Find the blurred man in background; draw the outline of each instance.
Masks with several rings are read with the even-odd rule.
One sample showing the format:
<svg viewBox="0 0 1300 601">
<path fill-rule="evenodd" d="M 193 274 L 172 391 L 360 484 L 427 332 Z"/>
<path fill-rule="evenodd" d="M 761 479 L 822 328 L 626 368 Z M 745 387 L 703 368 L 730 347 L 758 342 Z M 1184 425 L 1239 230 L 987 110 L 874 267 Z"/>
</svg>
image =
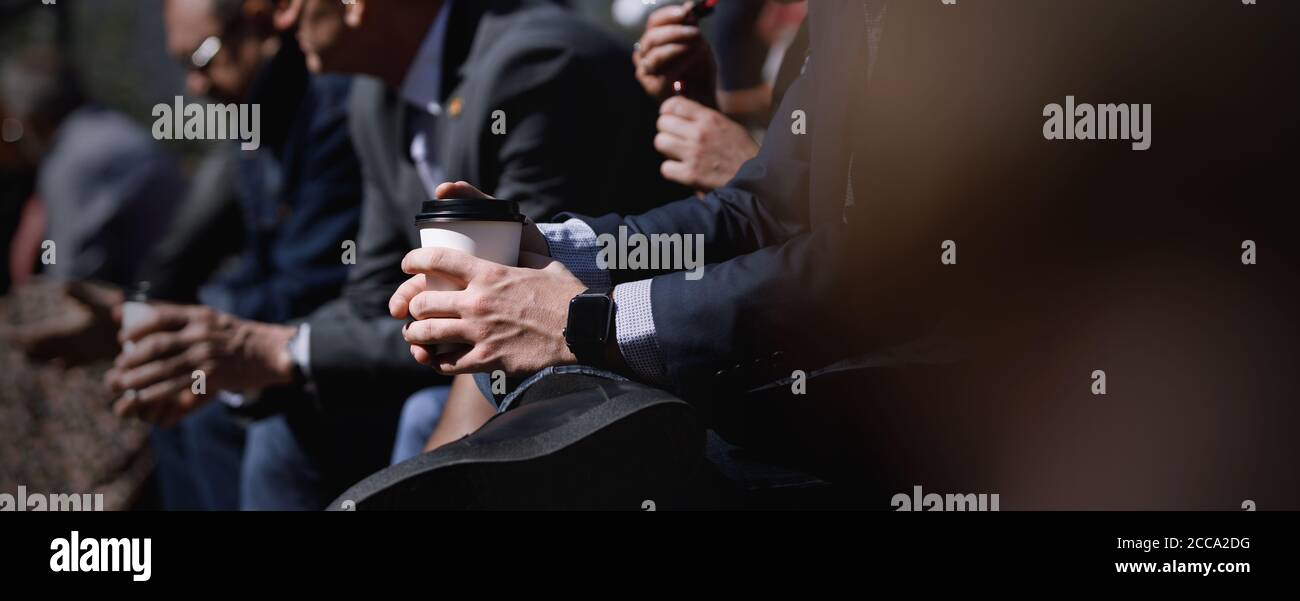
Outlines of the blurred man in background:
<svg viewBox="0 0 1300 601">
<path fill-rule="evenodd" d="M 743 163 L 758 154 L 760 130 L 753 134 L 748 129 L 765 126 L 774 107 L 803 68 L 809 36 L 806 27 L 799 27 L 804 15 L 803 3 L 784 1 L 719 2 L 713 18 L 715 45 L 710 46 L 704 25 L 692 13 L 695 2 L 661 8 L 651 14 L 633 54 L 637 76 L 647 93 L 662 102 L 655 147 L 666 157 L 661 173 L 671 180 L 703 192 L 719 187 L 732 179 Z M 779 63 L 779 72 L 770 67 Z"/>
<path fill-rule="evenodd" d="M 273 5 L 267 0 L 166 0 L 165 9 L 169 51 L 187 68 L 187 89 L 191 94 L 221 103 L 261 104 L 263 151 L 239 151 L 239 189 L 245 217 L 245 251 L 239 269 L 205 300 L 205 304 L 251 319 L 282 322 L 302 316 L 338 294 L 346 273 L 340 241 L 353 239 L 359 221 L 361 188 L 360 169 L 347 131 L 346 104 L 352 81 L 342 76 L 311 76 L 306 69 L 304 56 L 290 36 L 278 34 L 271 20 Z"/>
<path fill-rule="evenodd" d="M 237 268 L 203 289 L 200 296 L 207 306 L 168 306 L 176 328 L 191 335 L 220 326 L 212 320 L 219 310 L 249 320 L 279 324 L 302 317 L 339 293 L 346 275 L 343 241 L 354 239 L 360 215 L 361 174 L 347 130 L 346 105 L 352 81 L 340 76 L 313 77 L 307 71 L 304 57 L 291 36 L 279 33 L 272 22 L 273 4 L 264 0 L 166 0 L 164 12 L 168 51 L 186 68 L 186 89 L 193 95 L 221 103 L 261 104 L 261 149 L 242 152 L 234 142 L 226 150 L 238 154 L 238 194 L 243 217 L 242 229 L 243 249 Z M 240 467 L 256 456 L 244 457 L 244 426 L 230 412 L 226 404 L 255 411 L 272 411 L 274 403 L 304 402 L 292 395 L 263 399 L 222 392 L 224 403 L 212 403 L 183 421 L 184 411 L 157 412 L 144 416 L 162 424 L 180 423 L 176 430 L 160 432 L 155 436 L 165 506 L 217 509 L 282 507 L 301 493 L 274 480 L 256 479 L 258 469 Z M 144 404 L 118 403 L 118 412 L 133 415 L 155 397 L 188 389 L 193 381 L 188 377 L 138 389 L 136 400 Z M 173 361 L 180 361 L 193 348 L 183 345 L 161 351 Z"/>
<path fill-rule="evenodd" d="M 34 47 L 21 51 L 0 66 L 0 102 L 4 103 L 9 137 L 27 163 L 39 169 L 34 196 L 26 204 L 8 255 L 13 283 L 22 284 L 38 271 L 60 280 L 98 280 L 124 286 L 134 282 L 142 260 L 163 235 L 185 186 L 177 164 L 152 140 L 146 131 L 123 115 L 88 102 L 72 67 L 54 47 Z"/>
</svg>

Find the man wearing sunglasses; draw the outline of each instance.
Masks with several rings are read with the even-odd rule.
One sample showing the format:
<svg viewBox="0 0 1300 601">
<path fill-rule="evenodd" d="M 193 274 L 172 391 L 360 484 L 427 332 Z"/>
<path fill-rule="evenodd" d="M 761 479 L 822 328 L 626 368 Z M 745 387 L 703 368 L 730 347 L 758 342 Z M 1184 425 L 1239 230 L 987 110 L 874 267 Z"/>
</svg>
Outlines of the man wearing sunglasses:
<svg viewBox="0 0 1300 601">
<path fill-rule="evenodd" d="M 339 241 L 355 239 L 360 215 L 361 173 L 348 132 L 346 108 L 352 80 L 338 76 L 312 77 L 296 41 L 273 26 L 273 5 L 267 0 L 166 0 L 164 13 L 168 50 L 185 69 L 187 93 L 215 102 L 261 104 L 261 149 L 244 152 L 233 142 L 227 152 L 238 153 L 238 194 L 243 216 L 243 254 L 236 270 L 206 287 L 199 296 L 206 306 L 172 307 L 178 331 L 200 331 L 213 327 L 212 321 L 222 312 L 259 323 L 278 324 L 301 318 L 340 292 L 347 273 Z M 287 481 L 247 481 L 261 470 L 241 468 L 241 463 L 254 462 L 262 455 L 253 449 L 244 457 L 244 431 L 227 407 L 249 405 L 253 399 L 222 393 L 227 403 L 210 403 L 182 421 L 183 410 L 142 416 L 165 425 L 179 423 L 181 427 L 156 435 L 164 500 L 177 499 L 173 506 L 217 509 L 286 507 L 302 493 Z M 261 405 L 295 401 L 290 395 L 264 394 Z M 116 408 L 123 414 L 138 413 L 141 406 L 127 401 Z M 138 397 L 161 394 L 167 386 L 141 388 Z M 132 357 L 124 352 L 119 363 Z"/>
</svg>

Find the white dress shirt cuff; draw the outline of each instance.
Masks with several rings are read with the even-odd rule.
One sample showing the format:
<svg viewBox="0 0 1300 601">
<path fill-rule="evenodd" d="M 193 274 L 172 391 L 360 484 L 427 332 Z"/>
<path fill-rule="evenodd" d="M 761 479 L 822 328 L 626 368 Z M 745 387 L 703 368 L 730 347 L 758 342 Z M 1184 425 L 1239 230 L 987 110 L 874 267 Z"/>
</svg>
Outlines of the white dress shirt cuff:
<svg viewBox="0 0 1300 601">
<path fill-rule="evenodd" d="M 292 360 L 298 367 L 306 379 L 310 382 L 312 376 L 310 368 L 310 335 L 311 327 L 309 322 L 303 322 L 298 326 L 298 330 L 290 342 L 289 351 Z"/>
<path fill-rule="evenodd" d="M 658 343 L 652 307 L 652 279 L 618 285 L 614 290 L 613 299 L 617 308 L 615 317 L 617 342 L 625 361 L 635 374 L 650 383 L 667 384 L 667 370 L 663 355 Z"/>
</svg>

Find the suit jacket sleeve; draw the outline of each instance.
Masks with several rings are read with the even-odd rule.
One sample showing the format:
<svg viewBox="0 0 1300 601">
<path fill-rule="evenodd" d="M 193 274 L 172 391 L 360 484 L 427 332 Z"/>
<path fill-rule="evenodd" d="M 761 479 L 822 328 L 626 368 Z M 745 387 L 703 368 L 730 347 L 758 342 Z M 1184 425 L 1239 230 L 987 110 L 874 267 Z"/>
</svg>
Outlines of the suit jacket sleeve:
<svg viewBox="0 0 1300 601">
<path fill-rule="evenodd" d="M 899 343 L 917 331 L 910 301 L 930 273 L 898 273 L 894 265 L 917 265 L 916 252 L 931 252 L 891 235 L 864 235 L 865 220 L 856 220 L 853 225 L 811 227 L 809 195 L 810 147 L 806 136 L 792 133 L 792 115 L 805 102 L 813 82 L 805 76 L 789 91 L 774 119 L 760 155 L 743 166 L 734 181 L 710 194 L 704 202 L 689 198 L 631 218 L 605 217 L 586 220 L 597 234 L 615 234 L 619 226 L 638 233 L 690 233 L 704 236 L 706 266 L 701 280 L 688 280 L 684 272 L 652 274 L 651 302 L 657 342 L 670 380 L 686 393 L 713 382 L 732 388 L 760 383 L 743 378 L 780 373 L 779 364 L 812 371 L 842 357 L 845 340 L 862 347 Z M 915 232 L 915 213 L 904 209 L 896 214 L 879 213 L 871 225 L 887 232 Z M 612 270 L 614 282 L 646 279 L 647 270 Z M 871 289 L 872 282 L 891 281 L 887 295 Z M 726 373 L 741 381 L 718 377 Z"/>
<path fill-rule="evenodd" d="M 583 218 L 598 236 L 605 234 L 617 236 L 621 226 L 630 234 L 682 233 L 703 236 L 705 257 L 712 264 L 789 240 L 808 230 L 809 218 L 808 212 L 809 150 L 807 136 L 795 133 L 793 113 L 801 106 L 805 83 L 801 79 L 794 84 L 769 128 L 758 156 L 744 164 L 730 183 L 709 193 L 703 200 L 691 197 L 633 216 L 624 217 L 612 214 L 594 218 Z M 611 270 L 612 281 L 616 284 L 660 274 L 654 271 Z"/>
<path fill-rule="evenodd" d="M 237 315 L 253 316 L 259 320 L 283 322 L 300 315 L 336 296 L 346 276 L 346 267 L 341 261 L 343 250 L 341 242 L 354 237 L 358 226 L 362 190 L 360 170 L 347 129 L 346 99 L 348 87 L 345 82 L 316 83 L 315 114 L 301 146 L 300 172 L 289 203 L 292 209 L 271 251 L 271 260 L 280 266 L 293 266 L 278 271 L 277 276 L 239 288 L 235 297 Z"/>
<path fill-rule="evenodd" d="M 353 142 L 362 161 L 364 181 L 361 221 L 357 241 L 357 263 L 349 267 L 348 278 L 341 297 L 321 307 L 309 319 L 311 325 L 309 371 L 322 407 L 371 399 L 401 401 L 418 389 L 438 383 L 438 374 L 414 361 L 401 334 L 403 323 L 388 315 L 387 304 L 393 292 L 408 277 L 397 267 L 412 245 L 404 234 L 412 227 L 411 214 L 396 214 L 392 203 L 375 183 L 377 170 L 387 160 L 399 160 L 376 133 L 383 125 L 384 114 L 374 103 L 384 103 L 383 87 L 375 81 L 356 80 L 351 105 Z"/>
<path fill-rule="evenodd" d="M 395 268 L 409 249 L 401 228 L 407 224 L 393 222 L 378 191 L 367 183 L 357 253 L 357 264 L 353 265 L 342 297 L 323 306 L 311 316 L 310 353 L 309 368 L 318 398 L 323 406 L 354 402 L 365 398 L 402 400 L 418 389 L 436 383 L 436 374 L 410 357 L 408 345 L 401 336 L 403 323 L 389 316 L 386 308 L 390 296 L 407 276 Z"/>
<path fill-rule="evenodd" d="M 585 139 L 589 127 L 583 126 L 585 95 L 565 93 L 579 83 L 571 66 L 573 58 L 564 51 L 520 50 L 494 66 L 487 81 L 494 97 L 487 114 L 488 120 L 477 131 L 482 152 L 480 174 L 487 176 L 496 173 L 496 182 L 482 182 L 495 196 L 519 201 L 522 212 L 534 218 L 544 219 L 554 215 L 563 206 L 573 206 L 573 201 L 587 193 L 576 174 L 581 173 L 584 151 L 580 150 L 585 143 L 588 149 L 599 148 L 594 140 Z M 503 135 L 493 127 L 505 126 L 507 132 Z"/>
<path fill-rule="evenodd" d="M 474 136 L 479 152 L 469 159 L 477 163 L 463 172 L 453 168 L 450 177 L 474 182 L 497 197 L 517 200 L 525 214 L 539 221 L 549 220 L 562 210 L 599 214 L 604 211 L 634 212 L 673 199 L 685 191 L 663 180 L 658 172 L 659 158 L 653 148 L 654 106 L 630 81 L 612 77 L 619 67 L 607 53 L 584 51 L 562 45 L 563 40 L 585 41 L 581 34 L 556 24 L 540 24 L 524 38 L 505 43 L 479 65 L 475 87 L 488 95 L 482 122 L 465 131 Z M 615 185 L 629 187 L 613 195 Z"/>
</svg>

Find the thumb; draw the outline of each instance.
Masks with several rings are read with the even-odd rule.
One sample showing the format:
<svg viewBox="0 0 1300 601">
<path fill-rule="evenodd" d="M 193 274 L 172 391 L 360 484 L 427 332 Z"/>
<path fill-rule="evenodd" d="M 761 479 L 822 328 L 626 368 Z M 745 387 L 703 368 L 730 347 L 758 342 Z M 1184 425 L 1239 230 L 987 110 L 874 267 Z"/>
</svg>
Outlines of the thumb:
<svg viewBox="0 0 1300 601">
<path fill-rule="evenodd" d="M 285 0 L 276 3 L 272 18 L 272 22 L 278 31 L 289 31 L 295 28 L 297 25 L 303 9 L 303 0 Z"/>
<path fill-rule="evenodd" d="M 436 198 L 440 200 L 471 198 L 493 198 L 468 183 L 461 181 L 456 182 L 447 182 L 439 185 L 435 191 Z"/>
<path fill-rule="evenodd" d="M 693 121 L 699 116 L 710 111 L 708 108 L 696 101 L 683 96 L 673 96 L 662 103 L 660 111 L 661 114 L 669 114 Z"/>
<path fill-rule="evenodd" d="M 93 309 L 106 309 L 117 305 L 124 301 L 124 293 L 119 289 L 83 281 L 72 281 L 66 286 L 65 291 L 68 296 Z"/>
</svg>

